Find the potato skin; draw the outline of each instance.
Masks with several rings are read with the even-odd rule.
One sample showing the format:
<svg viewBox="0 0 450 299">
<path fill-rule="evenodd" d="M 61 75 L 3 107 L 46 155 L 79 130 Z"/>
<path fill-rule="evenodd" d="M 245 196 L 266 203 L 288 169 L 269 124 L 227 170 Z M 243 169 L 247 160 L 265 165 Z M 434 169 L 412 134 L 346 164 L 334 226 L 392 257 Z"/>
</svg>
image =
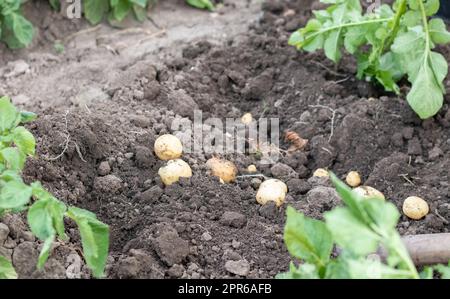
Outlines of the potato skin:
<svg viewBox="0 0 450 299">
<path fill-rule="evenodd" d="M 319 168 L 315 170 L 313 174 L 314 177 L 329 177 L 329 175 L 328 171 L 322 168 Z"/>
<path fill-rule="evenodd" d="M 410 196 L 404 200 L 402 208 L 403 213 L 409 218 L 416 220 L 419 220 L 425 216 L 429 213 L 429 206 L 427 202 L 421 198 L 416 196 Z"/>
<path fill-rule="evenodd" d="M 256 195 L 256 199 L 259 204 L 264 205 L 271 201 L 275 202 L 277 207 L 280 207 L 284 202 L 286 195 L 288 191 L 287 185 L 281 181 L 276 179 L 270 179 L 263 182 L 260 186 Z"/>
<path fill-rule="evenodd" d="M 347 175 L 346 177 L 346 181 L 349 186 L 354 187 L 358 187 L 361 183 L 361 178 L 358 172 L 354 171 L 350 171 Z"/>
<path fill-rule="evenodd" d="M 249 165 L 247 168 L 247 172 L 250 173 L 256 173 L 257 171 L 257 170 L 256 166 L 252 164 L 253 165 Z"/>
<path fill-rule="evenodd" d="M 217 158 L 213 158 L 209 159 L 206 163 L 207 167 L 211 170 L 211 174 L 223 180 L 223 182 L 228 183 L 235 181 L 238 170 L 234 163 L 230 161 Z"/>
<path fill-rule="evenodd" d="M 172 160 L 167 162 L 166 166 L 161 167 L 158 172 L 159 176 L 160 176 L 163 183 L 167 186 L 179 181 L 180 177 L 188 178 L 192 176 L 192 171 L 189 165 L 184 161 L 180 159 Z"/>
<path fill-rule="evenodd" d="M 183 151 L 183 147 L 180 139 L 173 135 L 169 134 L 165 134 L 157 138 L 154 145 L 154 149 L 155 153 L 160 159 L 165 161 L 170 160 L 177 159 L 181 156 Z"/>
<path fill-rule="evenodd" d="M 376 198 L 378 199 L 385 200 L 385 197 L 383 193 L 372 187 L 368 186 L 361 186 L 354 189 L 352 190 L 364 198 Z"/>
</svg>

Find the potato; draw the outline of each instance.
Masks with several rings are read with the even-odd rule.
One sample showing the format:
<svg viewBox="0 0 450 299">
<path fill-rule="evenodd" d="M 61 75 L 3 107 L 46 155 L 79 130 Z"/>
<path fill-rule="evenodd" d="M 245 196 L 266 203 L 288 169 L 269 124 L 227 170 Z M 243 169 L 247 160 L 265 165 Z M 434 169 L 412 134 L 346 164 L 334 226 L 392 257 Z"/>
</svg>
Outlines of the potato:
<svg viewBox="0 0 450 299">
<path fill-rule="evenodd" d="M 358 172 L 354 171 L 350 171 L 347 175 L 346 177 L 346 181 L 349 186 L 354 187 L 358 187 L 361 183 L 361 178 Z"/>
<path fill-rule="evenodd" d="M 192 176 L 192 171 L 189 165 L 184 161 L 180 159 L 174 159 L 176 160 L 171 160 L 167 162 L 166 166 L 161 167 L 158 172 L 159 176 L 160 176 L 163 183 L 167 186 L 179 181 L 180 177 L 188 178 Z"/>
<path fill-rule="evenodd" d="M 252 114 L 250 113 L 245 113 L 241 118 L 241 122 L 246 125 L 250 124 L 253 120 Z"/>
<path fill-rule="evenodd" d="M 166 134 L 157 138 L 154 145 L 154 150 L 157 156 L 162 160 L 170 160 L 177 159 L 182 156 L 183 148 L 181 141 L 175 136 L 170 134 Z"/>
<path fill-rule="evenodd" d="M 206 163 L 207 167 L 211 170 L 211 174 L 221 179 L 226 183 L 229 183 L 235 181 L 238 172 L 237 168 L 233 162 L 217 158 L 213 158 L 209 159 Z"/>
<path fill-rule="evenodd" d="M 281 206 L 285 199 L 287 192 L 288 192 L 287 185 L 281 181 L 276 179 L 270 179 L 263 182 L 260 186 L 256 195 L 256 199 L 259 204 L 264 205 L 271 201 L 275 202 L 277 207 Z"/>
<path fill-rule="evenodd" d="M 247 170 L 249 173 L 253 173 L 257 172 L 257 170 L 256 166 L 252 164 L 251 166 L 250 164 L 247 168 Z"/>
<path fill-rule="evenodd" d="M 404 214 L 408 217 L 415 220 L 419 220 L 425 216 L 429 213 L 429 207 L 426 201 L 419 197 L 415 196 L 410 196 L 404 200 L 402 208 Z"/>
<path fill-rule="evenodd" d="M 322 168 L 318 168 L 313 174 L 314 177 L 328 177 L 329 175 L 328 171 Z"/>
<path fill-rule="evenodd" d="M 375 198 L 383 200 L 385 200 L 385 197 L 381 192 L 374 188 L 369 186 L 361 186 L 354 189 L 352 190 L 364 198 Z"/>
</svg>

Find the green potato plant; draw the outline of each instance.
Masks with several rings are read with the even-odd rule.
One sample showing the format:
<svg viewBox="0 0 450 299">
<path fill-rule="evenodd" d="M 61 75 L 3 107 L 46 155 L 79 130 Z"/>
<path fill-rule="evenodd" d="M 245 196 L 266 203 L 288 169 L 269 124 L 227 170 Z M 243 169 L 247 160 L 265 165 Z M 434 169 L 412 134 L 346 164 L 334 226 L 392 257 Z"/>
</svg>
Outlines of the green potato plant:
<svg viewBox="0 0 450 299">
<path fill-rule="evenodd" d="M 279 274 L 276 278 L 291 279 L 354 279 L 405 278 L 415 279 L 420 278 L 433 278 L 434 271 L 438 272 L 442 278 L 450 278 L 450 266 L 438 265 L 434 267 L 427 267 L 420 274 L 412 261 L 396 229 L 400 214 L 394 204 L 377 198 L 363 198 L 351 189 L 331 172 L 330 177 L 345 206 L 335 208 L 324 214 L 325 221 L 321 221 L 307 217 L 289 206 L 287 210 L 287 219 L 284 231 L 284 240 L 289 253 L 295 258 L 302 262 L 298 267 L 291 261 L 289 272 Z M 386 263 L 370 255 L 382 246 L 387 252 Z M 335 245 L 339 247 L 341 251 L 338 257 L 333 258 L 331 254 Z"/>
<path fill-rule="evenodd" d="M 329 6 L 324 10 L 312 11 L 315 17 L 308 21 L 307 25 L 293 33 L 289 40 L 289 44 L 303 50 L 312 52 L 323 48 L 325 56 L 337 64 L 342 57 L 343 49 L 357 58 L 357 78 L 378 82 L 388 91 L 400 94 L 400 88 L 396 83 L 406 76 L 411 84 L 411 89 L 407 96 L 407 100 L 412 109 L 424 120 L 437 114 L 443 104 L 445 89 L 443 82 L 447 75 L 448 65 L 444 56 L 434 50 L 437 45 L 442 45 L 450 43 L 450 34 L 446 29 L 445 23 L 440 19 L 432 17 L 439 11 L 440 0 L 395 0 L 392 6 L 384 4 L 373 11 L 364 13 L 359 0 L 319 0 Z"/>
<path fill-rule="evenodd" d="M 157 0 L 82 0 L 82 5 L 84 16 L 90 24 L 95 25 L 103 21 L 106 15 L 110 22 L 115 21 L 122 22 L 131 12 L 137 20 L 143 22 L 147 16 L 147 7 Z M 0 0 L 0 41 L 6 43 L 9 48 L 16 49 L 27 47 L 32 41 L 34 34 L 34 30 L 33 26 L 23 15 L 21 9 L 21 5 L 28 0 Z M 210 0 L 185 0 L 188 4 L 194 7 L 202 9 L 213 10 L 214 6 Z M 60 0 L 49 0 L 51 7 L 56 10 L 61 10 L 61 5 Z"/>
<path fill-rule="evenodd" d="M 85 261 L 95 277 L 102 277 L 107 260 L 109 244 L 109 227 L 97 219 L 96 215 L 88 211 L 76 207 L 68 206 L 57 199 L 42 186 L 40 182 L 35 182 L 28 184 L 23 181 L 21 174 L 26 162 L 26 158 L 34 156 L 36 143 L 33 135 L 22 125 L 35 119 L 37 115 L 27 112 L 19 112 L 8 97 L 0 97 L 0 217 L 5 214 L 27 211 L 27 220 L 32 233 L 44 243 L 36 267 L 41 270 L 49 256 L 52 245 L 57 238 L 62 241 L 68 240 L 64 226 L 64 218 L 71 218 L 77 225 L 80 233 Z M 0 278 L 16 278 L 17 276 L 10 262 L 4 257 L 0 257 Z"/>
</svg>

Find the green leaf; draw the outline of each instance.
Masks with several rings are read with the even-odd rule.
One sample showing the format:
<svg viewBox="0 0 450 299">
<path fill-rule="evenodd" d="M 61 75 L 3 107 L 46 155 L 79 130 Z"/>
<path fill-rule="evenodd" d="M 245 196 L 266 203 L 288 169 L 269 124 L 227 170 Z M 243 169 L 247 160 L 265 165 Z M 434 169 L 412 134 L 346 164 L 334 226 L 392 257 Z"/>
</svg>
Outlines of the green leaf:
<svg viewBox="0 0 450 299">
<path fill-rule="evenodd" d="M 304 215 L 295 211 L 292 207 L 288 207 L 287 212 L 287 219 L 284 234 L 285 243 L 291 255 L 297 258 L 299 258 L 309 263 L 323 267 L 329 260 L 333 244 L 332 236 L 323 222 L 313 219 L 305 217 Z"/>
<path fill-rule="evenodd" d="M 27 46 L 31 43 L 34 34 L 34 30 L 32 24 L 21 15 L 18 13 L 11 13 L 4 16 L 2 24 L 2 40 L 7 44 L 9 48 L 14 49 L 22 48 Z"/>
<path fill-rule="evenodd" d="M 67 213 L 67 215 L 77 223 L 80 232 L 84 255 L 87 264 L 92 271 L 95 277 L 102 277 L 106 263 L 109 245 L 109 227 L 105 224 L 96 219 L 95 215 L 88 211 L 74 207 L 70 207 Z"/>
<path fill-rule="evenodd" d="M 20 126 L 22 127 L 16 127 L 13 131 L 13 139 L 15 144 L 19 149 L 21 151 L 26 155 L 33 156 L 35 153 L 35 145 L 36 145 L 34 136 L 24 127 Z"/>
<path fill-rule="evenodd" d="M 443 92 L 439 82 L 436 79 L 441 77 L 447 74 L 447 63 L 435 55 L 434 59 L 428 59 L 427 63 L 420 66 L 417 77 L 412 84 L 412 87 L 407 96 L 407 100 L 414 111 L 418 114 L 420 118 L 425 119 L 432 117 L 439 111 L 443 104 Z"/>
<path fill-rule="evenodd" d="M 146 8 L 148 1 L 149 0 L 130 0 L 130 2 L 142 8 Z"/>
<path fill-rule="evenodd" d="M 147 17 L 147 13 L 146 9 L 136 5 L 133 5 L 133 10 L 135 17 L 138 21 L 143 22 L 145 21 Z"/>
<path fill-rule="evenodd" d="M 353 279 L 401 279 L 414 278 L 410 272 L 405 270 L 396 269 L 388 266 L 380 262 L 379 260 L 367 258 L 368 259 L 353 259 L 347 260 L 347 269 L 349 274 L 348 278 Z"/>
<path fill-rule="evenodd" d="M 443 20 L 441 19 L 431 19 L 429 23 L 429 29 L 431 40 L 436 44 L 446 44 L 450 42 L 450 32 L 447 31 L 446 26 Z"/>
<path fill-rule="evenodd" d="M 433 267 L 430 267 L 426 266 L 419 274 L 421 279 L 433 279 L 434 272 Z"/>
<path fill-rule="evenodd" d="M 381 239 L 378 235 L 371 230 L 366 224 L 359 219 L 347 208 L 336 208 L 331 211 L 324 214 L 324 217 L 326 221 L 327 228 L 331 233 L 336 243 L 343 248 L 351 252 L 357 256 L 363 256 L 375 252 Z"/>
<path fill-rule="evenodd" d="M 131 3 L 127 0 L 118 0 L 114 2 L 117 5 L 112 5 L 111 3 L 112 8 L 113 16 L 114 19 L 120 22 L 126 17 L 132 8 L 132 7 Z"/>
<path fill-rule="evenodd" d="M 10 181 L 4 183 L 1 188 L 0 193 L 0 209 L 6 209 L 4 210 L 18 208 L 25 206 L 29 201 L 31 197 L 32 193 L 31 187 L 28 186 L 21 182 L 17 181 Z"/>
<path fill-rule="evenodd" d="M 109 0 L 84 0 L 83 3 L 83 7 L 85 18 L 93 25 L 95 25 L 99 23 L 103 20 L 104 15 L 108 12 L 110 7 L 109 4 Z"/>
<path fill-rule="evenodd" d="M 20 123 L 24 123 L 23 124 L 33 121 L 37 118 L 37 116 L 36 114 L 32 112 L 22 111 L 20 114 Z"/>
<path fill-rule="evenodd" d="M 55 10 L 59 11 L 61 9 L 61 5 L 60 0 L 49 0 L 51 7 Z"/>
<path fill-rule="evenodd" d="M 438 265 L 434 267 L 436 271 L 440 273 L 442 279 L 450 279 L 450 261 L 449 264 L 447 266 L 443 265 Z"/>
<path fill-rule="evenodd" d="M 306 263 L 299 266 L 298 269 L 291 261 L 289 272 L 283 273 L 278 274 L 275 278 L 278 279 L 316 279 L 320 278 L 317 267 L 315 265 Z"/>
<path fill-rule="evenodd" d="M 214 6 L 210 0 L 186 0 L 187 3 L 192 6 L 197 8 L 202 9 L 213 10 L 214 8 Z"/>
<path fill-rule="evenodd" d="M 20 151 L 16 148 L 14 148 L 8 147 L 10 148 L 5 148 L 0 151 L 0 161 L 2 161 L 6 163 L 6 167 L 11 170 L 21 171 L 23 169 L 25 162 L 26 157 L 25 154 Z"/>
<path fill-rule="evenodd" d="M 2 256 L 0 256 L 0 279 L 16 279 L 19 277 L 18 276 L 11 262 L 4 257 Z"/>
<path fill-rule="evenodd" d="M 38 269 L 42 269 L 44 265 L 48 259 L 52 245 L 54 241 L 54 236 L 55 235 L 51 236 L 45 240 L 39 256 L 38 258 L 37 267 Z"/>
<path fill-rule="evenodd" d="M 17 110 L 8 97 L 1 97 L 0 100 L 0 132 L 4 132 L 8 130 L 12 129 L 15 124 L 18 117 L 18 114 Z"/>
</svg>

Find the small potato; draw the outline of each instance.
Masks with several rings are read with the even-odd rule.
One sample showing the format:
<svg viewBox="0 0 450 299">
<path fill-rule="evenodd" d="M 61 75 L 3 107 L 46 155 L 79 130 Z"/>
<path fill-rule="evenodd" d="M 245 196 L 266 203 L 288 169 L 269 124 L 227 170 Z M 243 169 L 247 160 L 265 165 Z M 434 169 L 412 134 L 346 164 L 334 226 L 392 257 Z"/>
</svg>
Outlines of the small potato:
<svg viewBox="0 0 450 299">
<path fill-rule="evenodd" d="M 235 181 L 238 172 L 237 168 L 233 162 L 221 159 L 215 158 L 210 158 L 206 163 L 207 167 L 211 170 L 211 174 L 219 178 L 225 182 L 225 183 L 229 183 Z"/>
<path fill-rule="evenodd" d="M 263 182 L 260 186 L 256 195 L 256 199 L 259 204 L 264 205 L 271 201 L 275 202 L 277 207 L 281 206 L 285 200 L 286 194 L 288 190 L 286 184 L 279 180 L 275 179 L 270 179 Z"/>
<path fill-rule="evenodd" d="M 253 173 L 257 172 L 257 170 L 256 166 L 252 164 L 253 165 L 249 165 L 247 168 L 247 172 L 249 173 Z"/>
<path fill-rule="evenodd" d="M 157 156 L 162 160 L 168 160 L 177 159 L 182 156 L 183 148 L 181 141 L 175 136 L 170 134 L 166 134 L 157 138 L 154 145 L 154 150 Z"/>
<path fill-rule="evenodd" d="M 160 176 L 163 183 L 167 186 L 179 181 L 180 177 L 188 178 L 192 176 L 192 171 L 189 165 L 184 161 L 180 159 L 172 160 L 167 162 L 166 166 L 161 167 L 158 172 L 159 176 Z"/>
<path fill-rule="evenodd" d="M 375 198 L 383 200 L 385 200 L 385 196 L 379 191 L 376 189 L 372 187 L 366 186 L 361 186 L 354 189 L 352 190 L 364 198 Z"/>
<path fill-rule="evenodd" d="M 314 177 L 329 177 L 329 175 L 328 171 L 322 168 L 318 168 L 313 174 Z"/>
<path fill-rule="evenodd" d="M 253 120 L 252 114 L 250 113 L 245 113 L 241 118 L 241 122 L 246 125 L 250 124 Z"/>
<path fill-rule="evenodd" d="M 354 187 L 358 187 L 361 183 L 361 178 L 358 172 L 354 171 L 350 171 L 347 175 L 346 177 L 346 181 L 349 186 Z"/>
<path fill-rule="evenodd" d="M 411 197 L 406 198 L 403 203 L 402 209 L 404 214 L 408 217 L 415 220 L 419 220 L 425 216 L 429 213 L 429 207 L 426 201 L 419 197 L 415 196 L 411 196 Z"/>
</svg>

